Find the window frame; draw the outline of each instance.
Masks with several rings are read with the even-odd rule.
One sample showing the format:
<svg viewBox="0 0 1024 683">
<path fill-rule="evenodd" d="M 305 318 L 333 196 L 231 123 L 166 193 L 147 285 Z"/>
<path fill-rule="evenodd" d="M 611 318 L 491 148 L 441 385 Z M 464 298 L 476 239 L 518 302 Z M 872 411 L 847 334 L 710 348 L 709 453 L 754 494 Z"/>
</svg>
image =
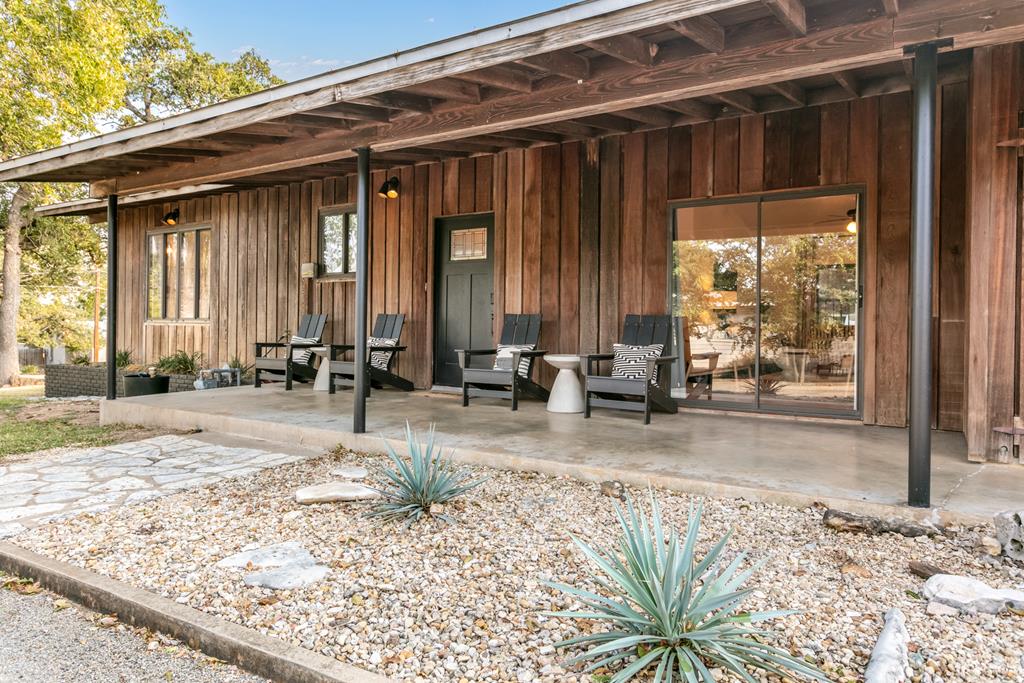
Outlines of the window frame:
<svg viewBox="0 0 1024 683">
<path fill-rule="evenodd" d="M 322 280 L 354 280 L 356 276 L 356 270 L 348 270 L 348 264 L 352 262 L 350 251 L 350 239 L 347 230 L 357 230 L 356 226 L 346 226 L 346 232 L 343 246 L 344 250 L 343 260 L 346 270 L 336 272 L 327 270 L 324 258 L 325 239 L 324 234 L 324 219 L 333 216 L 357 216 L 356 203 L 345 203 L 322 207 L 318 210 L 317 227 L 318 242 L 317 261 L 317 279 Z"/>
<path fill-rule="evenodd" d="M 206 231 L 210 232 L 208 277 L 212 278 L 212 259 L 213 229 L 211 224 L 203 224 L 169 226 L 147 230 L 145 244 L 146 276 L 146 308 L 145 321 L 157 323 L 186 323 L 209 322 L 211 317 L 200 317 L 201 303 L 201 238 L 199 233 Z M 192 273 L 194 297 L 193 307 L 194 317 L 188 318 L 180 317 L 182 271 L 181 247 L 183 233 L 195 233 L 195 247 L 196 253 Z M 161 292 L 160 297 L 160 316 L 156 317 L 152 316 L 149 307 L 149 290 L 152 271 L 152 265 L 150 257 L 150 241 L 155 236 L 163 237 L 160 259 Z M 168 316 L 167 265 L 166 235 L 175 235 L 176 285 L 174 295 L 174 316 Z M 212 296 L 211 288 L 207 286 L 208 295 Z M 212 310 L 212 304 L 207 308 Z"/>
</svg>

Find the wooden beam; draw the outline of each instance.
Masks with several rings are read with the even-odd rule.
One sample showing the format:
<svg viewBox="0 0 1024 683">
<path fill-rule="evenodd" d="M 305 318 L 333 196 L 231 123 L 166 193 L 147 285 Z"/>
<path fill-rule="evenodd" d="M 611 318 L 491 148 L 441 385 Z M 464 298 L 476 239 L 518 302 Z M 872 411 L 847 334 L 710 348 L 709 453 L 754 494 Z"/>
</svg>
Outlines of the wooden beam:
<svg viewBox="0 0 1024 683">
<path fill-rule="evenodd" d="M 894 17 L 899 14 L 899 0 L 880 0 L 886 16 Z"/>
<path fill-rule="evenodd" d="M 620 116 L 618 112 L 615 114 L 600 114 L 581 118 L 576 121 L 582 124 L 594 128 L 620 133 L 632 132 L 636 127 L 633 121 L 628 118 Z"/>
<path fill-rule="evenodd" d="M 986 10 L 965 16 L 957 0 L 936 0 L 907 7 L 896 19 L 881 18 L 854 24 L 848 23 L 822 28 L 807 36 L 759 44 L 755 52 L 747 46 L 719 54 L 698 54 L 680 62 L 663 62 L 643 71 L 643 78 L 623 76 L 630 71 L 608 71 L 583 86 L 572 82 L 537 93 L 508 96 L 436 116 L 408 117 L 374 129 L 325 134 L 314 139 L 264 147 L 195 164 L 177 164 L 162 170 L 121 177 L 105 184 L 97 184 L 93 191 L 131 191 L 229 179 L 254 168 L 273 170 L 350 156 L 352 148 L 369 143 L 379 150 L 396 149 L 439 140 L 449 140 L 525 128 L 534 128 L 573 118 L 712 95 L 717 92 L 764 86 L 775 82 L 820 76 L 834 72 L 889 62 L 902 55 L 903 41 L 913 45 L 937 31 L 944 31 L 960 45 L 974 46 L 1024 37 L 1024 4 L 1016 0 L 987 0 Z"/>
<path fill-rule="evenodd" d="M 731 91 L 733 92 L 719 93 L 712 95 L 713 98 L 733 108 L 746 113 L 757 113 L 759 110 L 755 98 L 751 95 L 742 91 Z"/>
<path fill-rule="evenodd" d="M 658 51 L 658 45 L 629 34 L 623 34 L 585 43 L 588 47 L 626 63 L 640 67 L 649 67 L 654 63 L 654 58 Z"/>
<path fill-rule="evenodd" d="M 566 140 L 562 135 L 551 132 L 533 129 L 513 129 L 491 133 L 491 136 L 529 142 L 550 143 L 560 143 Z"/>
<path fill-rule="evenodd" d="M 725 50 L 725 33 L 723 27 L 715 20 L 706 16 L 701 16 L 672 23 L 670 28 L 712 53 L 719 53 Z"/>
<path fill-rule="evenodd" d="M 710 120 L 716 117 L 717 112 L 714 106 L 698 100 L 678 100 L 680 101 L 667 102 L 659 104 L 658 106 L 701 120 Z"/>
<path fill-rule="evenodd" d="M 678 114 L 658 107 L 644 107 L 640 108 L 617 111 L 615 116 L 636 121 L 648 125 L 662 128 L 666 128 L 675 124 L 680 118 Z"/>
<path fill-rule="evenodd" d="M 339 103 L 307 111 L 305 115 L 340 119 L 386 123 L 391 119 L 388 109 L 348 103 Z"/>
<path fill-rule="evenodd" d="M 402 92 L 392 92 L 369 96 L 354 101 L 356 102 L 382 108 L 424 114 L 433 113 L 433 104 L 429 98 Z"/>
<path fill-rule="evenodd" d="M 855 98 L 860 96 L 858 81 L 855 75 L 848 71 L 838 71 L 830 73 L 834 80 L 846 91 L 850 94 L 850 96 Z"/>
<path fill-rule="evenodd" d="M 802 88 L 791 82 L 781 82 L 772 84 L 767 87 L 797 105 L 802 106 L 806 106 L 806 93 Z"/>
<path fill-rule="evenodd" d="M 458 79 L 473 83 L 521 93 L 529 93 L 533 91 L 533 82 L 529 74 L 522 70 L 511 66 L 496 66 L 485 69 L 459 74 Z"/>
<path fill-rule="evenodd" d="M 533 128 L 542 131 L 546 131 L 565 136 L 570 139 L 582 139 L 596 137 L 601 134 L 601 130 L 581 123 L 569 120 L 563 121 L 554 121 L 538 125 Z"/>
<path fill-rule="evenodd" d="M 567 51 L 561 51 L 532 56 L 519 60 L 522 63 L 548 73 L 575 81 L 586 81 L 590 75 L 590 64 L 588 59 Z"/>
<path fill-rule="evenodd" d="M 434 81 L 409 86 L 400 91 L 427 97 L 464 103 L 477 104 L 481 101 L 480 94 L 480 89 L 478 85 L 454 79 L 442 79 Z"/>
<path fill-rule="evenodd" d="M 802 36 L 807 35 L 807 29 L 806 12 L 801 0 L 763 0 L 764 3 L 780 22 L 795 35 Z"/>
</svg>

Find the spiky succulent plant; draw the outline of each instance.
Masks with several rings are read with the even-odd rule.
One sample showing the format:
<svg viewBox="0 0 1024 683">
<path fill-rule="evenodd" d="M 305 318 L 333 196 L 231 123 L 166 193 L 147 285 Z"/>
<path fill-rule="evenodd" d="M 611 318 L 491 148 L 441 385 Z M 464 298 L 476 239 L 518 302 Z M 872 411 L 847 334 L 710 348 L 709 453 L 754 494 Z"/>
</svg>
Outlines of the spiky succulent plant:
<svg viewBox="0 0 1024 683">
<path fill-rule="evenodd" d="M 697 559 L 696 548 L 703 506 L 691 507 L 684 539 L 672 528 L 666 533 L 657 502 L 652 492 L 650 518 L 638 511 L 631 498 L 627 497 L 625 509 L 616 503 L 616 514 L 622 532 L 617 553 L 592 547 L 578 538 L 573 539 L 598 570 L 591 576 L 605 595 L 558 583 L 547 584 L 576 598 L 584 604 L 584 610 L 553 612 L 549 616 L 599 621 L 608 629 L 557 643 L 558 648 L 590 647 L 569 661 L 570 665 L 588 661 L 587 672 L 621 663 L 609 682 L 626 683 L 645 670 L 652 669 L 654 683 L 713 683 L 711 668 L 722 668 L 750 683 L 756 681 L 748 669 L 759 669 L 784 677 L 802 676 L 817 681 L 829 680 L 818 669 L 767 642 L 773 634 L 750 625 L 795 613 L 791 611 L 743 612 L 739 607 L 754 589 L 741 587 L 761 566 L 761 562 L 741 571 L 746 555 L 741 552 L 724 566 L 723 553 L 731 532 L 722 537 L 703 558 Z"/>
<path fill-rule="evenodd" d="M 431 425 L 426 443 L 422 443 L 407 421 L 406 428 L 406 441 L 410 456 L 408 460 L 399 456 L 391 446 L 385 442 L 387 455 L 393 467 L 383 467 L 376 474 L 373 486 L 381 495 L 381 500 L 372 506 L 366 516 L 389 520 L 405 519 L 409 525 L 418 520 L 426 513 L 450 521 L 449 517 L 437 512 L 436 506 L 446 503 L 482 483 L 484 479 L 470 480 L 470 473 L 455 467 L 450 456 L 445 457 L 440 446 L 435 445 L 435 427 Z"/>
</svg>

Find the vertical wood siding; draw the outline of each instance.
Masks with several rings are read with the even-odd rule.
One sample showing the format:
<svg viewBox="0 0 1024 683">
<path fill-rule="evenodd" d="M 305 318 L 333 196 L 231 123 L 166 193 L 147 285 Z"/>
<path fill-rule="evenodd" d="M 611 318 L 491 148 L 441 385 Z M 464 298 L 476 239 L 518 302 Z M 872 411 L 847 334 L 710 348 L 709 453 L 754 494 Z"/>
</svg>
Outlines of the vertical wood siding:
<svg viewBox="0 0 1024 683">
<path fill-rule="evenodd" d="M 495 319 L 506 313 L 542 313 L 542 347 L 556 352 L 606 350 L 618 338 L 625 313 L 665 313 L 669 272 L 668 205 L 674 200 L 848 184 L 863 185 L 867 212 L 860 234 L 865 246 L 864 354 L 865 422 L 905 425 L 906 411 L 911 98 L 906 93 L 843 103 L 565 144 L 372 172 L 373 188 L 394 174 L 401 180 L 401 198 L 388 202 L 373 195 L 371 223 L 370 315 L 401 312 L 407 315 L 399 371 L 420 387 L 430 386 L 432 374 L 434 218 L 492 211 L 494 215 Z M 120 301 L 119 346 L 149 361 L 180 348 L 202 351 L 209 362 L 220 364 L 235 356 L 251 363 L 254 341 L 275 339 L 308 311 L 329 315 L 326 342 L 352 343 L 354 282 L 299 279 L 299 264 L 317 260 L 317 215 L 321 207 L 355 202 L 355 178 L 346 176 L 179 202 L 187 222 L 213 226 L 211 322 L 183 324 L 145 322 L 145 235 L 173 205 L 123 211 L 121 263 L 125 295 Z M 940 134 L 936 322 L 938 334 L 936 421 L 941 428 L 963 429 L 965 398 L 966 176 L 963 166 L 968 106 L 966 84 L 944 87 Z M 545 366 L 540 379 L 549 383 L 554 374 Z"/>
</svg>

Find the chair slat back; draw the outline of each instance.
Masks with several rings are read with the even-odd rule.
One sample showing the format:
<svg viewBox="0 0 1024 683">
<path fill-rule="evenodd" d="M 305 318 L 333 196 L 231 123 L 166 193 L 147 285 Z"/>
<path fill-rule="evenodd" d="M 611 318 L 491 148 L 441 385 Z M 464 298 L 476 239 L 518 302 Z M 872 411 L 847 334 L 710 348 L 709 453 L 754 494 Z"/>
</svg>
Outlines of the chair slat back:
<svg viewBox="0 0 1024 683">
<path fill-rule="evenodd" d="M 661 344 L 663 347 L 662 356 L 671 355 L 672 341 L 671 316 L 667 315 L 648 315 L 626 314 L 624 323 L 622 339 L 622 343 L 632 345 L 642 345 Z"/>
<path fill-rule="evenodd" d="M 314 339 L 321 342 L 327 318 L 326 314 L 313 315 L 315 314 L 306 314 L 301 319 L 295 336 Z"/>
<path fill-rule="evenodd" d="M 401 334 L 404 324 L 404 314 L 379 314 L 376 318 L 372 332 L 372 336 L 379 338 L 391 338 L 400 340 Z"/>
<path fill-rule="evenodd" d="M 500 344 L 533 344 L 535 348 L 539 340 L 541 323 L 541 316 L 537 314 L 505 314 L 500 342 Z"/>
<path fill-rule="evenodd" d="M 685 317 L 679 317 L 679 342 L 682 346 L 682 358 L 684 362 L 683 368 L 688 371 L 692 364 L 692 351 L 690 341 L 688 325 L 688 319 Z"/>
</svg>

